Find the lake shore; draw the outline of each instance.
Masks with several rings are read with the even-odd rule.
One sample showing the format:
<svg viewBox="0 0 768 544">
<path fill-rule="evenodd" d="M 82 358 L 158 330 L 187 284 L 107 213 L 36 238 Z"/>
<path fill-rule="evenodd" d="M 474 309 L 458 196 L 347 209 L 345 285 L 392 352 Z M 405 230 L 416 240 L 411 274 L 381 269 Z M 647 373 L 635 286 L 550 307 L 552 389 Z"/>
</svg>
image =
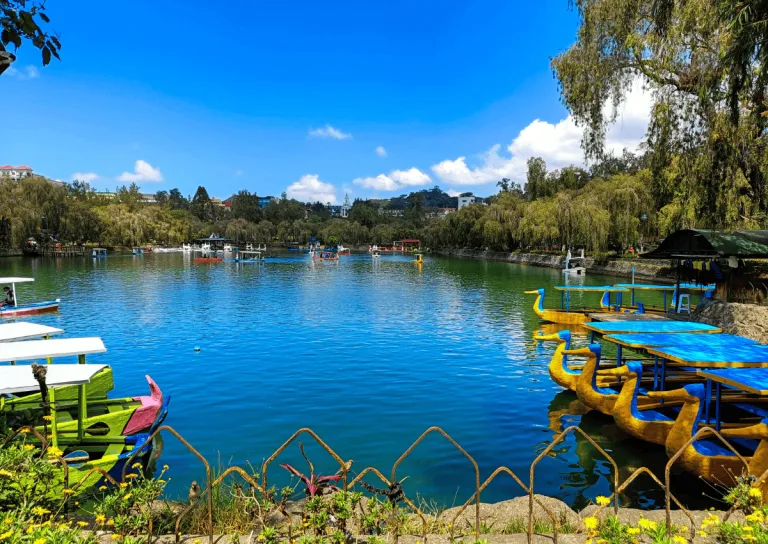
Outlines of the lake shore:
<svg viewBox="0 0 768 544">
<path fill-rule="evenodd" d="M 588 272 L 632 278 L 632 269 L 634 268 L 636 278 L 674 280 L 674 268 L 670 266 L 669 261 L 659 260 L 633 259 L 598 259 L 591 257 L 585 257 L 583 265 Z M 561 269 L 563 268 L 564 256 L 557 254 L 521 253 L 503 252 L 469 249 L 445 249 L 433 251 L 435 254 L 454 257 L 512 263 L 516 264 Z"/>
</svg>

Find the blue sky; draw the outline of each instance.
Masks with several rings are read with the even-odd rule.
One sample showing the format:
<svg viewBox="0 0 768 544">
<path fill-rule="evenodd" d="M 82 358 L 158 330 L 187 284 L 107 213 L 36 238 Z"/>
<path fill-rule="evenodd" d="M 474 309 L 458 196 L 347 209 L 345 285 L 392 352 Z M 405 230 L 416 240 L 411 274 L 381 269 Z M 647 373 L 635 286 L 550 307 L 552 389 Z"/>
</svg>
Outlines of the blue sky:
<svg viewBox="0 0 768 544">
<path fill-rule="evenodd" d="M 62 59 L 42 68 L 37 51 L 27 43 L 17 53 L 19 60 L 1 78 L 5 135 L 0 163 L 32 166 L 38 173 L 68 181 L 77 173 L 100 189 L 135 180 L 147 193 L 177 187 L 187 195 L 203 184 L 212 195 L 226 197 L 243 187 L 263 195 L 285 192 L 299 199 L 340 202 L 348 192 L 351 197 L 390 196 L 437 184 L 446 190 L 492 194 L 501 176 L 523 181 L 525 160 L 532 155 L 543 156 L 552 167 L 580 161 L 579 132 L 561 104 L 548 60 L 574 42 L 578 19 L 565 0 L 543 0 L 536 2 L 473 0 L 360 2 L 344 1 L 227 2 L 221 5 L 196 0 L 115 2 L 54 0 L 47 3 L 52 28 L 60 34 Z M 635 145 L 645 130 L 643 97 L 633 101 L 613 136 L 617 147 Z"/>
</svg>

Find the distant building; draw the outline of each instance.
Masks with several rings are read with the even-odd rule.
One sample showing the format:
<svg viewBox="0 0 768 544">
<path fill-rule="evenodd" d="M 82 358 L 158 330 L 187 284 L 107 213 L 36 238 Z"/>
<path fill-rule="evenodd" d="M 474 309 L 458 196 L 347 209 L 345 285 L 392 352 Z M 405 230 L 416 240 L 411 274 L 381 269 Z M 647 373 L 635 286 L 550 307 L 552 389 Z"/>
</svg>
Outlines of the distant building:
<svg viewBox="0 0 768 544">
<path fill-rule="evenodd" d="M 442 218 L 446 217 L 450 213 L 456 211 L 456 208 L 430 208 L 432 209 L 427 209 L 425 213 L 428 218 Z"/>
<path fill-rule="evenodd" d="M 463 208 L 472 204 L 484 204 L 484 198 L 474 196 L 472 193 L 464 193 L 458 197 L 458 208 L 459 210 Z"/>
<path fill-rule="evenodd" d="M 259 199 L 259 206 L 260 208 L 264 208 L 274 200 L 276 200 L 275 197 L 271 196 L 260 196 Z"/>
<path fill-rule="evenodd" d="M 379 208 L 378 213 L 381 215 L 385 215 L 391 217 L 403 217 L 405 214 L 405 210 Z"/>
<path fill-rule="evenodd" d="M 219 198 L 215 198 L 215 197 L 210 199 L 211 203 L 212 204 L 217 207 L 225 207 L 225 205 L 223 201 Z"/>
<path fill-rule="evenodd" d="M 157 204 L 157 200 L 156 199 L 155 194 L 143 194 L 143 193 L 139 196 L 141 196 L 141 202 L 145 204 Z"/>
<path fill-rule="evenodd" d="M 0 167 L 0 176 L 7 177 L 14 180 L 18 180 L 33 175 L 33 169 L 27 166 L 22 165 L 18 166 L 5 165 Z"/>
<path fill-rule="evenodd" d="M 95 194 L 98 197 L 102 198 L 106 200 L 114 200 L 116 197 L 116 193 L 112 192 L 108 190 L 104 190 L 102 191 L 96 191 Z"/>
</svg>

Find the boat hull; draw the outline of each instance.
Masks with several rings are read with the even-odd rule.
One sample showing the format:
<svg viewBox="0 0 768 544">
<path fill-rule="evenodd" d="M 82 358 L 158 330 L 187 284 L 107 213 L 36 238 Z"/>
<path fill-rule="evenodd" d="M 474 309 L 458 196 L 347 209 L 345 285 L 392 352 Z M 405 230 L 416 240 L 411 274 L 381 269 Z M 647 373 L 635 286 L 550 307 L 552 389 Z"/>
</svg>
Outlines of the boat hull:
<svg viewBox="0 0 768 544">
<path fill-rule="evenodd" d="M 13 317 L 38 314 L 58 311 L 60 302 L 59 300 L 29 304 L 21 305 L 14 307 L 0 308 L 0 317 Z"/>
<path fill-rule="evenodd" d="M 194 262 L 199 263 L 215 263 L 222 262 L 224 258 L 218 257 L 196 257 L 198 258 L 194 258 Z"/>
</svg>

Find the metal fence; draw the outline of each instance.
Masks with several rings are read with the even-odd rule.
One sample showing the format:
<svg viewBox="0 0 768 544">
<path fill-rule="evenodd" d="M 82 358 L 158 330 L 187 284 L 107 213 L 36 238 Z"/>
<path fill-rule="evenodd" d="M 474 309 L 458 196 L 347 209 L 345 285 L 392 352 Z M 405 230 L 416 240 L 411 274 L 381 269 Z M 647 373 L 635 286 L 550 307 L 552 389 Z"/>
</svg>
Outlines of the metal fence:
<svg viewBox="0 0 768 544">
<path fill-rule="evenodd" d="M 214 479 L 211 465 L 202 454 L 170 426 L 164 425 L 155 430 L 141 447 L 133 451 L 123 468 L 122 480 L 126 482 L 126 472 L 140 453 L 151 444 L 154 438 L 164 433 L 173 436 L 193 455 L 198 459 L 205 470 L 206 480 L 202 492 L 179 513 L 176 520 L 176 537 L 178 542 L 181 523 L 185 516 L 197 505 L 205 501 L 209 540 L 213 544 L 213 489 L 231 475 L 236 474 L 265 496 L 268 489 L 267 472 L 270 465 L 294 442 L 302 435 L 308 435 L 339 464 L 338 474 L 342 475 L 340 487 L 348 491 L 359 485 L 364 476 L 373 475 L 380 479 L 390 490 L 399 485 L 397 477 L 398 468 L 418 447 L 428 436 L 436 434 L 441 436 L 469 461 L 474 472 L 474 493 L 459 509 L 454 517 L 449 522 L 449 527 L 453 527 L 460 516 L 469 508 L 474 508 L 473 534 L 477 536 L 481 534 L 480 506 L 482 492 L 500 475 L 505 474 L 513 479 L 529 499 L 527 534 L 529 543 L 535 533 L 534 505 L 538 505 L 552 521 L 554 543 L 559 541 L 560 525 L 559 516 L 544 505 L 535 494 L 535 469 L 550 451 L 572 433 L 580 433 L 612 466 L 612 482 L 614 491 L 610 498 L 610 506 L 600 506 L 590 515 L 597 516 L 606 508 L 612 509 L 614 514 L 618 514 L 619 505 L 618 498 L 640 475 L 646 474 L 665 492 L 666 528 L 672 531 L 671 514 L 673 502 L 686 516 L 690 522 L 689 530 L 692 536 L 697 529 L 696 522 L 693 516 L 671 492 L 672 467 L 685 450 L 697 440 L 714 437 L 744 464 L 744 475 L 749 473 L 749 462 L 735 450 L 721 434 L 709 427 L 702 427 L 667 463 L 663 482 L 646 467 L 638 468 L 620 482 L 618 466 L 613 458 L 579 427 L 571 426 L 555 436 L 550 443 L 532 462 L 529 469 L 529 485 L 525 484 L 515 472 L 507 467 L 498 467 L 482 482 L 478 464 L 473 457 L 444 430 L 436 426 L 428 428 L 408 447 L 392 466 L 389 478 L 375 467 L 366 467 L 350 480 L 348 463 L 313 431 L 308 428 L 299 429 L 262 463 L 260 483 L 242 468 L 235 466 L 228 468 Z M 428 530 L 427 518 L 422 510 L 403 492 L 402 499 L 422 520 L 422 532 L 420 536 L 426 541 Z M 76 491 L 93 473 L 99 473 L 114 486 L 119 483 L 101 468 L 94 468 L 69 488 Z M 767 470 L 762 474 L 754 474 L 753 486 L 760 486 L 768 476 Z M 41 441 L 43 453 L 47 447 L 47 439 L 36 430 L 27 428 Z M 65 487 L 69 487 L 67 461 L 61 458 L 57 460 L 64 467 Z M 732 507 L 724 516 L 725 522 L 736 508 Z M 19 429 L 7 441 L 11 440 L 23 429 Z"/>
</svg>

